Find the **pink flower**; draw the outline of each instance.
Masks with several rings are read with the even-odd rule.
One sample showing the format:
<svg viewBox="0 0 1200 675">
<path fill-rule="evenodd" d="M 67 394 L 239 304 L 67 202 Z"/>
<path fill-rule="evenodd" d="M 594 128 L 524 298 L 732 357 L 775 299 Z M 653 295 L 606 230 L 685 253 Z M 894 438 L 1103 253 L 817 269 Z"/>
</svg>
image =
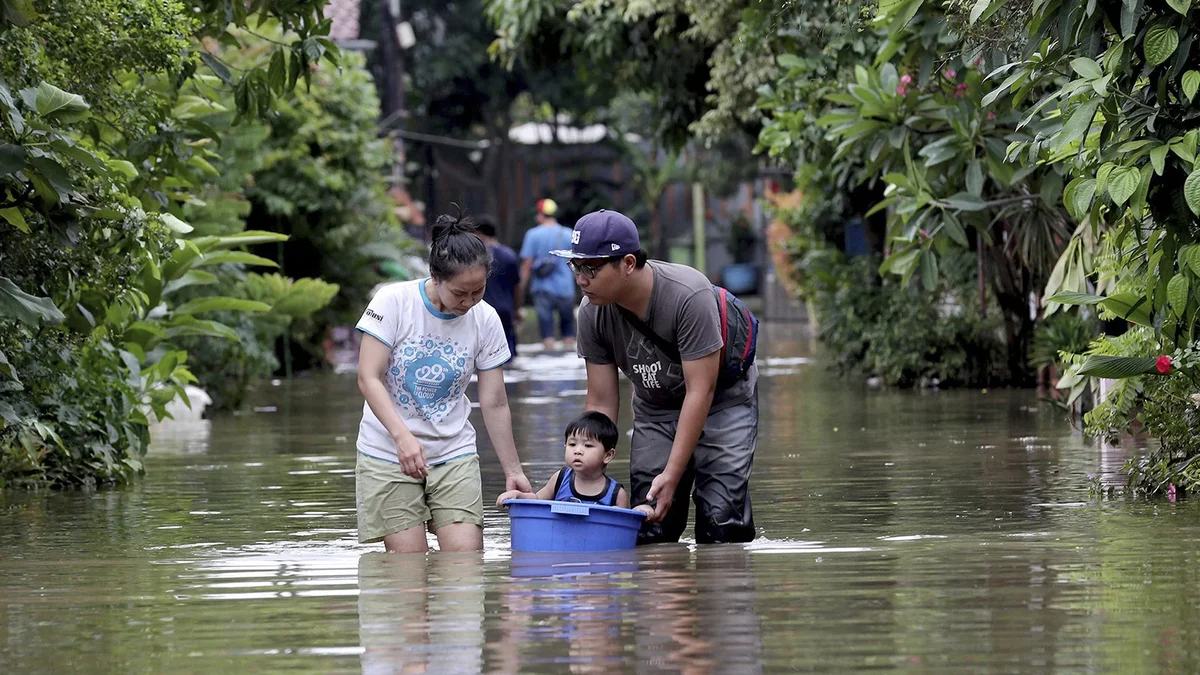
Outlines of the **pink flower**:
<svg viewBox="0 0 1200 675">
<path fill-rule="evenodd" d="M 1156 361 L 1156 370 L 1161 374 L 1166 374 L 1170 372 L 1172 365 L 1172 361 L 1170 357 L 1162 354 Z"/>
<path fill-rule="evenodd" d="M 982 57 L 978 57 L 974 62 L 974 66 L 978 68 L 982 66 L 984 61 Z"/>
<path fill-rule="evenodd" d="M 997 119 L 996 118 L 996 116 L 994 112 L 988 112 L 987 114 L 987 118 L 989 121 Z"/>
<path fill-rule="evenodd" d="M 953 81 L 957 76 L 957 71 L 953 69 L 947 69 L 944 73 L 945 78 Z"/>
<path fill-rule="evenodd" d="M 900 82 L 905 85 L 910 84 L 912 81 L 911 75 L 905 74 L 900 77 Z"/>
<path fill-rule="evenodd" d="M 962 98 L 965 94 L 968 88 L 965 83 L 961 83 L 956 86 L 955 98 Z"/>
<path fill-rule="evenodd" d="M 1172 482 L 1168 487 L 1167 494 L 1167 498 L 1170 503 L 1176 503 L 1178 495 L 1176 486 Z"/>
<path fill-rule="evenodd" d="M 920 236 L 924 239 L 929 239 L 930 236 L 926 229 L 921 229 L 919 230 Z"/>
<path fill-rule="evenodd" d="M 907 96 L 907 90 L 904 85 L 897 86 L 896 93 L 900 96 Z"/>
</svg>

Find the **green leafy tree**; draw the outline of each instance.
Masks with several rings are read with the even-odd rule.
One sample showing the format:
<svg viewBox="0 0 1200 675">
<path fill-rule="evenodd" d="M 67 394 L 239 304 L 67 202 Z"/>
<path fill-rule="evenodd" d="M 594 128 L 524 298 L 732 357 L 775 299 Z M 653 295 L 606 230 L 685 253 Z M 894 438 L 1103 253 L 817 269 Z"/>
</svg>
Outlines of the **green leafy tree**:
<svg viewBox="0 0 1200 675">
<path fill-rule="evenodd" d="M 271 100 L 256 88 L 259 81 L 279 92 L 296 81 L 267 67 L 245 69 L 236 81 L 198 40 L 210 28 L 245 21 L 249 10 L 261 21 L 276 21 L 300 33 L 294 46 L 273 45 L 270 61 L 309 65 L 337 55 L 320 36 L 327 28 L 318 3 L 211 2 L 197 5 L 116 0 L 21 2 L 6 0 L 0 20 L 0 260 L 4 275 L 0 279 L 0 483 L 48 482 L 57 485 L 122 481 L 138 472 L 148 438 L 149 415 L 165 416 L 166 404 L 195 380 L 179 341 L 193 336 L 238 337 L 230 328 L 205 317 L 215 312 L 269 312 L 273 305 L 251 298 L 216 295 L 189 298 L 196 287 L 210 285 L 245 266 L 275 263 L 237 248 L 286 239 L 278 233 L 246 232 L 230 236 L 181 239 L 193 229 L 180 218 L 184 204 L 198 204 L 196 194 L 216 155 L 207 147 L 221 135 L 194 118 L 214 104 L 206 93 L 230 85 L 240 113 L 262 113 Z M 52 84 L 69 82 L 90 94 L 90 99 Z M 197 73 L 205 63 L 215 75 Z"/>
<path fill-rule="evenodd" d="M 1038 126 L 1039 133 L 1013 144 L 1009 155 L 1025 163 L 1051 163 L 1061 166 L 1069 179 L 1062 200 L 1080 225 L 1049 291 L 1057 303 L 1093 305 L 1103 316 L 1127 320 L 1136 328 L 1120 338 L 1100 338 L 1060 383 L 1077 397 L 1091 378 L 1125 378 L 1088 417 L 1092 431 L 1108 434 L 1126 430 L 1137 417 L 1161 442 L 1161 449 L 1132 464 L 1131 486 L 1154 493 L 1175 482 L 1188 491 L 1200 486 L 1192 461 L 1200 452 L 1194 424 L 1200 417 L 1200 387 L 1195 356 L 1200 295 L 1200 166 L 1195 162 L 1200 133 L 1194 99 L 1200 84 L 1200 59 L 1193 40 L 1199 12 L 1187 0 L 1156 3 L 1105 3 L 1065 11 L 1066 4 L 1052 2 L 1035 5 L 1013 35 L 988 17 L 1007 5 L 996 1 L 967 19 L 983 35 L 1012 36 L 1007 44 L 1014 58 L 998 93 L 1015 102 L 1044 91 L 1027 114 L 1027 124 Z M 1056 40 L 1062 34 L 1079 35 L 1079 40 Z"/>
</svg>

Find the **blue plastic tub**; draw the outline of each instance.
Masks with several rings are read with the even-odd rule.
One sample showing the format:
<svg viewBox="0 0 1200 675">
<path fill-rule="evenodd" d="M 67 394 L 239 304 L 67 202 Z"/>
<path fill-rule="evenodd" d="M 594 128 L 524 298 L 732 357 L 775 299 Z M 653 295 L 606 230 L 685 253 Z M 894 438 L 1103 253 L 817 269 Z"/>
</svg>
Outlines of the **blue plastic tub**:
<svg viewBox="0 0 1200 675">
<path fill-rule="evenodd" d="M 511 521 L 512 551 L 541 552 L 592 552 L 631 549 L 635 547 L 637 534 L 645 517 L 642 512 L 629 509 L 568 502 L 541 500 L 507 500 L 503 503 L 508 507 Z"/>
<path fill-rule="evenodd" d="M 513 551 L 510 560 L 511 576 L 515 578 L 552 578 L 601 577 L 634 573 L 638 568 L 638 551 L 631 549 L 612 551 L 593 551 L 584 556 L 571 552 Z"/>
</svg>

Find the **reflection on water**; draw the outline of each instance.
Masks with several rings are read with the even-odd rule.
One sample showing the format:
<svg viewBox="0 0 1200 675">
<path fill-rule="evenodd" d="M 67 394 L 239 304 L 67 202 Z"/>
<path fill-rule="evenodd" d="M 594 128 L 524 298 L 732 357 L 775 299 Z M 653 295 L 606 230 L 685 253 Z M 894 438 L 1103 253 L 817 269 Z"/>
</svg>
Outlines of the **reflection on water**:
<svg viewBox="0 0 1200 675">
<path fill-rule="evenodd" d="M 1200 656 L 1197 502 L 1154 505 L 1089 501 L 1087 474 L 1107 480 L 1135 445 L 1101 450 L 1085 442 L 1029 391 L 874 392 L 828 376 L 806 336 L 771 325 L 764 348 L 761 431 L 753 489 L 761 538 L 746 546 L 665 545 L 580 560 L 509 554 L 506 515 L 489 508 L 483 554 L 388 556 L 354 542 L 353 441 L 362 405 L 352 377 L 314 378 L 256 392 L 259 409 L 160 438 L 147 461 L 149 477 L 126 490 L 95 493 L 0 493 L 0 656 L 7 672 L 547 672 L 728 673 L 891 670 L 914 672 L 1192 672 Z M 518 444 L 532 481 L 544 481 L 561 463 L 562 426 L 583 406 L 582 370 L 569 356 L 522 357 L 510 387 Z M 483 449 L 485 491 L 495 496 L 503 477 L 488 447 Z M 626 481 L 628 443 L 621 443 L 612 475 Z"/>
</svg>

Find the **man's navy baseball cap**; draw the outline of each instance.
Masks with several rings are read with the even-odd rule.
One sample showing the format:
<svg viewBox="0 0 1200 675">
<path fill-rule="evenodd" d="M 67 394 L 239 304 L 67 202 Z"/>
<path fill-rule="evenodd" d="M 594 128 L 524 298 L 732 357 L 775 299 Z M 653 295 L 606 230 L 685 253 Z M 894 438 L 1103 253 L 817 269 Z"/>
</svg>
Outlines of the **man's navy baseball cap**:
<svg viewBox="0 0 1200 675">
<path fill-rule="evenodd" d="M 640 241 L 636 225 L 626 216 L 616 211 L 603 209 L 582 216 L 575 224 L 572 237 L 572 245 L 570 249 L 549 251 L 553 255 L 570 259 L 590 259 L 615 257 L 634 253 L 640 249 Z"/>
</svg>

